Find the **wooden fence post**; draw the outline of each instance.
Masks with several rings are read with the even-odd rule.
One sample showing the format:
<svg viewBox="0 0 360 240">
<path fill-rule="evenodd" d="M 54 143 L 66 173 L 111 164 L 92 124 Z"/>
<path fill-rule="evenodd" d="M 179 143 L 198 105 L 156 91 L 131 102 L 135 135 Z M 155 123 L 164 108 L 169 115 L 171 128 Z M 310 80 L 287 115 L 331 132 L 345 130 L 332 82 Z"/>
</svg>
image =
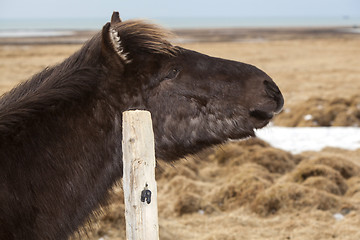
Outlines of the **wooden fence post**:
<svg viewBox="0 0 360 240">
<path fill-rule="evenodd" d="M 122 144 L 123 156 L 123 182 L 125 209 L 126 231 L 126 236 L 127 240 L 159 240 L 159 234 L 157 200 L 157 187 L 155 179 L 155 160 L 154 137 L 150 112 L 136 110 L 134 111 L 127 111 L 123 113 L 123 140 Z"/>
</svg>

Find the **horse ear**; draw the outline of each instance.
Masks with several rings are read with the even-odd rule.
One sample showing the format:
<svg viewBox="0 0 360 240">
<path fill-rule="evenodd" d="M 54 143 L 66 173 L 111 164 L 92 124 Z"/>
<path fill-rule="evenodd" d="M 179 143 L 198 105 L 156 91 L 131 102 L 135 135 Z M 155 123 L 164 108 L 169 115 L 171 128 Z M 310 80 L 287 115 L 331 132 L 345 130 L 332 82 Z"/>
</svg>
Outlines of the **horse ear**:
<svg viewBox="0 0 360 240">
<path fill-rule="evenodd" d="M 121 40 L 117 31 L 111 25 L 111 23 L 107 22 L 104 26 L 102 30 L 102 53 L 105 58 L 113 60 L 118 59 L 122 64 L 126 64 L 131 62 L 131 61 L 128 57 L 128 53 L 125 52 L 123 48 Z"/>
<path fill-rule="evenodd" d="M 115 25 L 114 24 L 122 22 L 119 15 L 119 12 L 115 11 L 114 11 L 111 18 L 111 25 Z"/>
</svg>

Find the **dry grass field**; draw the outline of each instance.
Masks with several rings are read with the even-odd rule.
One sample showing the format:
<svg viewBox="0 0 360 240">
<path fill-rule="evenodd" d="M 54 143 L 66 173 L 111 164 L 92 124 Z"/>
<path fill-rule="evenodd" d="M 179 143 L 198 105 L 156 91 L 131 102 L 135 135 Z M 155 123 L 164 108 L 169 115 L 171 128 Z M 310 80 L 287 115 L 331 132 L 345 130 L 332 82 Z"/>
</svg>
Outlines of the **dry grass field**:
<svg viewBox="0 0 360 240">
<path fill-rule="evenodd" d="M 274 148 L 266 143 L 256 139 L 227 144 L 181 160 L 172 167 L 160 162 L 157 174 L 158 184 L 160 235 L 160 240 L 231 240 L 246 239 L 277 240 L 281 239 L 307 240 L 334 239 L 349 240 L 360 239 L 360 150 L 350 151 L 332 148 L 327 148 L 320 152 L 307 152 L 296 155 Z M 296 36 L 290 38 L 239 42 L 185 43 L 181 46 L 214 56 L 236 60 L 252 64 L 267 72 L 279 86 L 285 97 L 285 111 L 275 120 L 275 124 L 287 126 L 309 126 L 301 119 L 310 111 L 323 126 L 340 125 L 360 125 L 360 35 L 337 35 L 318 38 L 317 36 L 303 38 Z M 9 90 L 17 84 L 49 65 L 58 63 L 78 49 L 80 45 L 0 45 L 0 94 Z M 116 186 L 113 191 L 111 204 L 104 209 L 104 213 L 94 219 L 87 236 L 91 239 L 124 239 L 124 211 L 121 186 Z"/>
</svg>

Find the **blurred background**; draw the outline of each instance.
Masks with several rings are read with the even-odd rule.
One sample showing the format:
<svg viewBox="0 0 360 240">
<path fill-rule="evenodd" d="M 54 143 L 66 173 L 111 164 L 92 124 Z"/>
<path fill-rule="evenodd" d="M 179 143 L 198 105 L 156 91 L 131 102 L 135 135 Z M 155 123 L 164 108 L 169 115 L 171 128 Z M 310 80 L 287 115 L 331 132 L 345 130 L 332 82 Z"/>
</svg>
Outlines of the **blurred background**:
<svg viewBox="0 0 360 240">
<path fill-rule="evenodd" d="M 134 3 L 127 1 L 105 1 L 101 2 L 92 0 L 88 1 L 80 0 L 75 2 L 70 0 L 58 1 L 53 0 L 49 1 L 44 0 L 26 1 L 0 1 L 1 36 L 16 34 L 26 34 L 20 31 L 28 31 L 28 35 L 36 33 L 31 30 L 97 30 L 108 20 L 108 16 L 115 10 L 119 10 L 124 20 L 131 18 L 148 18 L 169 28 L 203 28 L 226 27 L 274 27 L 315 26 L 358 26 L 360 19 L 360 2 L 355 0 L 323 0 L 313 1 L 309 0 L 299 1 L 292 1 L 280 0 L 268 1 L 262 0 L 246 1 L 225 0 L 221 2 L 200 0 L 196 1 L 185 0 L 180 3 L 174 1 L 158 0 L 151 1 L 141 0 Z"/>
<path fill-rule="evenodd" d="M 278 85 L 286 99 L 284 109 L 267 128 L 257 131 L 258 138 L 225 144 L 179 161 L 172 167 L 160 162 L 157 171 L 160 231 L 160 239 L 232 240 L 243 239 L 317 239 L 334 239 L 349 240 L 360 239 L 360 11 L 360 0 L 305 0 L 299 1 L 277 0 L 227 0 L 219 1 L 191 0 L 175 1 L 155 0 L 151 1 L 39 0 L 27 1 L 23 0 L 11 1 L 0 0 L 0 94 L 4 93 L 46 67 L 59 63 L 76 51 L 109 20 L 113 11 L 119 11 L 123 20 L 136 18 L 144 19 L 170 29 L 175 33 L 176 38 L 171 40 L 174 44 L 213 56 L 244 62 L 257 66 L 271 76 Z M 92 219 L 91 223 L 83 226 L 89 239 L 125 239 L 123 196 L 121 186 L 115 186 L 110 203 L 104 208 L 103 213 Z M 87 238 L 82 235 L 74 235 L 74 239 Z"/>
</svg>

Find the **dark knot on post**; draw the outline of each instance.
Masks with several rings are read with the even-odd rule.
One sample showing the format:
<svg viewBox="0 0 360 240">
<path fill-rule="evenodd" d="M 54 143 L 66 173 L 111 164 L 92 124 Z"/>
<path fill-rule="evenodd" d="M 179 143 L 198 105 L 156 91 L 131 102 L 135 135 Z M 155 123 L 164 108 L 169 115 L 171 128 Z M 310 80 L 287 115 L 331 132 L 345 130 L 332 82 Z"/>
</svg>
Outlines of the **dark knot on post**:
<svg viewBox="0 0 360 240">
<path fill-rule="evenodd" d="M 151 192 L 148 188 L 147 189 L 148 185 L 147 183 L 144 189 L 141 193 L 141 202 L 145 202 L 146 199 L 147 204 L 150 204 L 151 200 Z"/>
</svg>

